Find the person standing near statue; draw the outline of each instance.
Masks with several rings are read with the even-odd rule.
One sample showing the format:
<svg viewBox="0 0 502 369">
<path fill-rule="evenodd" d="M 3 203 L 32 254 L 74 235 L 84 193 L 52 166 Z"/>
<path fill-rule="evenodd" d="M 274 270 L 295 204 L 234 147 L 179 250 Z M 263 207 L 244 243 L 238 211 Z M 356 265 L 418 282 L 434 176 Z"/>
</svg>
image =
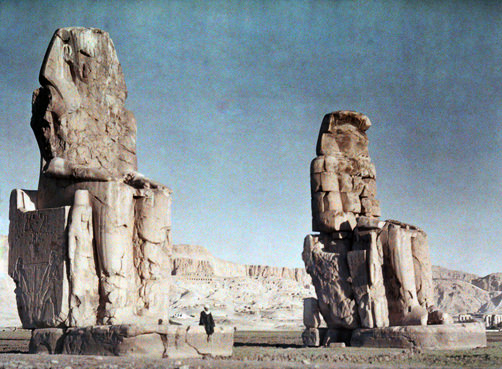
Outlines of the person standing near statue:
<svg viewBox="0 0 502 369">
<path fill-rule="evenodd" d="M 214 329 L 215 325 L 211 312 L 209 311 L 209 307 L 206 303 L 206 305 L 204 305 L 204 309 L 200 314 L 200 316 L 199 325 L 203 325 L 208 336 L 208 342 L 210 338 L 210 336 L 214 333 Z"/>
</svg>

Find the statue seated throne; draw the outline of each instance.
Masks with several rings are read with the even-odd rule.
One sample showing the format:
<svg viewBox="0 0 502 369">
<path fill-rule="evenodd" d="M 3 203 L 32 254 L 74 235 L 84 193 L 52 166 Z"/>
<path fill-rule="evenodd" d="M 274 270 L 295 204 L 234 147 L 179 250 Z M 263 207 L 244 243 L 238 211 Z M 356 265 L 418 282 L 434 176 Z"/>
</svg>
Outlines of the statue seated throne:
<svg viewBox="0 0 502 369">
<path fill-rule="evenodd" d="M 57 30 L 50 43 L 39 76 L 41 87 L 34 92 L 31 125 L 37 140 L 41 155 L 38 191 L 14 190 L 11 195 L 9 241 L 9 273 L 15 281 L 19 314 L 24 328 L 79 326 L 129 323 L 147 321 L 155 322 L 167 315 L 170 268 L 170 218 L 171 190 L 137 173 L 136 142 L 136 122 L 133 114 L 125 108 L 127 92 L 123 74 L 112 40 L 107 33 L 97 29 L 71 27 Z"/>
</svg>

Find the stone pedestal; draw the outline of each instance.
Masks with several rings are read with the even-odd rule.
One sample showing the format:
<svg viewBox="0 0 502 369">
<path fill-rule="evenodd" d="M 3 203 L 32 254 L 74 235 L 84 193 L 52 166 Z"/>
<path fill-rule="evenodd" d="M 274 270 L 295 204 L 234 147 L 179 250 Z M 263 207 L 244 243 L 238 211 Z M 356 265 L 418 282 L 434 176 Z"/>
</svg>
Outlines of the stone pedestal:
<svg viewBox="0 0 502 369">
<path fill-rule="evenodd" d="M 397 326 L 381 328 L 365 329 L 357 329 L 353 331 L 351 342 L 351 346 L 361 347 L 404 348 L 441 349 L 441 350 L 454 349 L 467 349 L 481 347 L 486 347 L 487 343 L 485 328 L 481 323 L 461 323 L 459 324 L 453 324 L 422 326 Z"/>
<path fill-rule="evenodd" d="M 318 347 L 322 346 L 329 347 L 344 347 L 350 344 L 352 330 L 342 329 L 316 328 L 306 328 L 302 334 L 302 338 L 304 346 L 311 347 Z"/>
<path fill-rule="evenodd" d="M 198 358 L 208 356 L 223 356 L 227 357 L 232 355 L 234 327 L 216 327 L 214 333 L 208 337 L 203 326 L 147 325 L 113 325 L 111 326 L 96 326 L 80 328 L 57 329 L 59 328 L 34 329 L 30 343 L 30 353 L 68 354 L 73 355 L 96 355 L 180 359 L 183 358 Z"/>
</svg>

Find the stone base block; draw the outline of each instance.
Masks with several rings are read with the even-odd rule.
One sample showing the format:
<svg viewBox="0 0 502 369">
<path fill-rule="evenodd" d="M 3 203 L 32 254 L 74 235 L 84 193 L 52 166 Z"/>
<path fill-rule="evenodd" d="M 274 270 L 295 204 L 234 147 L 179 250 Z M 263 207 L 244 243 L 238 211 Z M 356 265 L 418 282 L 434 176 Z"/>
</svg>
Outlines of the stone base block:
<svg viewBox="0 0 502 369">
<path fill-rule="evenodd" d="M 351 330 L 341 329 L 319 328 L 306 328 L 302 334 L 302 338 L 304 346 L 311 347 L 320 347 L 321 345 L 327 347 L 344 347 L 347 345 L 349 345 L 352 332 Z"/>
<path fill-rule="evenodd" d="M 345 347 L 345 345 L 349 345 L 351 340 L 352 330 L 344 329 L 335 329 L 329 328 L 322 332 L 323 340 L 323 346 L 328 347 Z M 343 342 L 344 346 L 340 346 Z"/>
<path fill-rule="evenodd" d="M 29 343 L 32 335 L 32 331 L 20 328 L 2 327 L 0 330 L 0 352 L 5 353 L 10 352 L 15 353 L 13 352 L 25 353 L 29 352 Z"/>
<path fill-rule="evenodd" d="M 30 340 L 29 349 L 29 353 L 38 354 L 44 353 L 49 354 L 54 354 L 61 353 L 63 346 L 64 330 L 57 328 L 45 328 L 43 329 L 36 329 L 32 331 L 32 335 Z"/>
<path fill-rule="evenodd" d="M 357 329 L 353 331 L 351 342 L 351 346 L 364 347 L 399 348 L 448 349 L 465 349 L 481 347 L 486 347 L 487 343 L 485 328 L 481 323 L 461 323 L 459 324 L 431 325 L 427 326 L 395 326 L 382 328 L 362 329 Z"/>
<path fill-rule="evenodd" d="M 216 327 L 214 334 L 208 337 L 203 327 L 199 326 L 153 325 L 116 325 L 114 326 L 96 326 L 81 328 L 55 329 L 34 329 L 30 343 L 30 353 L 115 356 L 162 358 L 198 358 L 206 356 L 232 356 L 234 327 Z"/>
<path fill-rule="evenodd" d="M 307 347 L 319 347 L 321 344 L 320 336 L 320 332 L 318 328 L 307 328 L 302 332 L 302 337 L 303 345 Z"/>
</svg>

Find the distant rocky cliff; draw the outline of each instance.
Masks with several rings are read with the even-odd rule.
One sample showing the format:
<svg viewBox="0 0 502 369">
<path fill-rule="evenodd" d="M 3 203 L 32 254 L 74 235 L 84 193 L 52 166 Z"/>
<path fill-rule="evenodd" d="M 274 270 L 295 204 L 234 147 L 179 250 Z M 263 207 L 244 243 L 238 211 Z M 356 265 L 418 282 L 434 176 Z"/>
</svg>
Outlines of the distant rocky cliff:
<svg viewBox="0 0 502 369">
<path fill-rule="evenodd" d="M 472 280 L 472 284 L 478 287 L 487 291 L 492 292 L 502 291 L 502 273 L 494 273 L 488 275 L 484 277 L 479 277 Z"/>
<path fill-rule="evenodd" d="M 173 275 L 197 278 L 224 277 L 277 277 L 292 280 L 303 283 L 310 283 L 310 278 L 304 268 L 292 268 L 257 265 L 251 265 L 239 264 L 227 261 L 214 257 L 208 250 L 201 246 L 193 245 L 182 245 L 173 245 L 172 266 L 172 273 Z"/>
<path fill-rule="evenodd" d="M 302 298 L 316 296 L 309 278 L 303 268 L 291 268 L 256 265 L 243 265 L 216 258 L 205 247 L 193 245 L 175 245 L 173 249 L 172 262 L 174 281 L 170 308 L 171 314 L 180 314 L 193 320 L 194 325 L 200 307 L 208 302 L 212 307 L 213 313 L 220 324 L 231 324 L 249 329 L 290 329 L 302 327 Z M 474 274 L 433 266 L 433 273 L 435 302 L 438 307 L 454 315 L 462 313 L 502 313 L 502 273 L 496 273 L 481 277 Z M 0 236 L 0 326 L 16 326 L 20 325 L 16 307 L 13 282 L 7 274 L 7 236 Z"/>
<path fill-rule="evenodd" d="M 453 270 L 438 266 L 432 266 L 433 276 L 433 280 L 459 280 L 469 282 L 480 277 L 474 274 L 461 271 Z"/>
</svg>

